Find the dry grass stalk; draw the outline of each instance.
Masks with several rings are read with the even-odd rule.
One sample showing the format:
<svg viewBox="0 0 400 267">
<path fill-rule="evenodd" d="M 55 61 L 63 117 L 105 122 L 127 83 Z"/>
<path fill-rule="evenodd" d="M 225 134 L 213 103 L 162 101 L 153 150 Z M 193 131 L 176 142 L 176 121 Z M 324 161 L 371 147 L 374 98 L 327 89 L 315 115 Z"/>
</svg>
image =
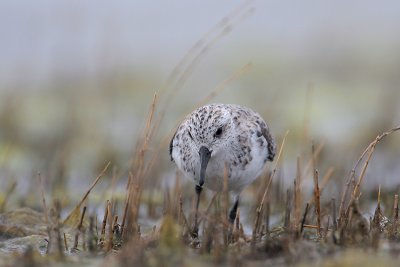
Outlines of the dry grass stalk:
<svg viewBox="0 0 400 267">
<path fill-rule="evenodd" d="M 327 220 L 327 224 L 325 230 L 324 236 L 326 239 L 329 230 L 330 222 L 330 215 L 328 215 Z"/>
<path fill-rule="evenodd" d="M 321 183 L 319 183 L 319 187 L 320 193 L 321 194 L 328 183 L 334 172 L 334 168 L 332 167 L 330 167 L 323 177 Z M 311 196 L 308 201 L 310 204 L 314 204 L 314 196 Z"/>
<path fill-rule="evenodd" d="M 320 238 L 321 236 L 321 216 L 320 197 L 320 192 L 319 188 L 318 181 L 319 174 L 317 169 L 315 169 L 314 174 L 314 200 L 316 208 L 317 220 L 317 234 Z"/>
<path fill-rule="evenodd" d="M 398 204 L 398 196 L 396 193 L 394 196 L 394 201 L 392 215 L 392 222 L 391 237 L 392 239 L 396 238 L 397 234 L 398 220 L 398 213 L 399 209 Z"/>
<path fill-rule="evenodd" d="M 64 241 L 65 251 L 68 252 L 69 250 L 67 242 L 67 240 L 65 232 L 63 233 Z"/>
<path fill-rule="evenodd" d="M 301 169 L 300 156 L 298 156 L 297 159 L 297 166 L 296 177 L 294 181 L 294 230 L 299 233 L 300 217 L 300 212 L 302 199 L 301 186 L 300 188 L 301 182 Z"/>
<path fill-rule="evenodd" d="M 157 93 L 154 93 L 153 99 L 148 116 L 146 120 L 146 124 L 144 132 L 143 137 L 139 139 L 137 144 L 138 148 L 136 149 L 135 156 L 132 166 L 132 173 L 134 173 L 134 178 L 138 180 L 140 187 L 142 182 L 143 177 L 147 174 L 152 166 L 151 162 L 146 165 L 145 159 L 146 153 L 148 149 L 149 144 L 154 132 L 157 125 L 153 123 L 153 119 L 155 115 L 156 110 L 156 106 L 158 98 L 157 97 Z M 128 188 L 131 188 L 131 178 L 128 182 Z M 158 153 L 154 153 L 154 155 Z"/>
<path fill-rule="evenodd" d="M 359 188 L 362 182 L 367 168 L 373 152 L 376 146 L 382 139 L 391 134 L 395 132 L 400 130 L 400 127 L 395 127 L 378 135 L 367 147 L 363 152 L 355 164 L 353 168 L 350 173 L 348 180 L 346 184 L 346 188 L 343 192 L 340 206 L 339 211 L 339 222 L 341 226 L 344 222 L 345 217 L 347 217 L 349 213 L 349 208 L 354 199 L 359 198 L 360 195 Z M 346 199 L 347 199 L 350 192 L 350 186 L 352 181 L 355 180 L 356 169 L 362 161 L 368 152 L 368 157 L 364 164 L 363 168 L 359 177 L 357 183 L 355 183 L 353 191 L 348 205 L 346 209 L 344 208 Z"/>
<path fill-rule="evenodd" d="M 302 233 L 304 229 L 307 215 L 309 210 L 309 203 L 306 203 L 306 205 L 303 216 L 301 223 L 300 233 Z"/>
<path fill-rule="evenodd" d="M 108 222 L 108 239 L 106 243 L 106 246 L 104 247 L 106 251 L 110 251 L 112 249 L 113 243 L 113 219 L 112 208 L 112 204 L 109 200 L 107 204 Z M 103 239 L 106 240 L 106 239 L 107 238 Z"/>
<path fill-rule="evenodd" d="M 379 185 L 377 200 L 377 206 L 375 210 L 374 215 L 372 222 L 372 224 L 370 228 L 374 228 L 379 229 L 379 232 L 383 232 L 384 230 L 384 228 L 382 224 L 381 223 L 383 215 L 382 217 L 382 215 L 380 202 L 381 196 L 381 185 Z"/>
<path fill-rule="evenodd" d="M 237 214 L 235 222 L 235 227 L 234 227 L 237 232 L 239 232 L 240 226 L 240 209 L 238 206 Z"/>
<path fill-rule="evenodd" d="M 79 213 L 82 205 L 89 195 L 91 191 L 96 185 L 100 179 L 101 178 L 105 175 L 111 163 L 112 162 L 108 162 L 104 168 L 101 172 L 96 178 L 85 194 L 81 200 L 76 206 L 73 210 L 67 217 L 64 221 L 63 224 L 65 224 L 72 220 L 72 217 Z"/>
<path fill-rule="evenodd" d="M 267 201 L 265 205 L 265 233 L 269 233 L 270 229 L 270 201 Z"/>
<path fill-rule="evenodd" d="M 286 205 L 284 221 L 284 227 L 288 232 L 292 232 L 291 223 L 291 217 L 292 199 L 292 195 L 290 189 L 287 189 L 287 194 Z"/>
<path fill-rule="evenodd" d="M 108 214 L 109 208 L 108 209 L 109 205 L 109 200 L 107 200 L 106 203 L 105 211 L 102 223 L 101 234 L 100 238 L 100 242 L 103 242 L 105 239 L 105 233 L 107 221 L 109 213 Z"/>
<path fill-rule="evenodd" d="M 124 207 L 123 216 L 121 224 L 121 239 L 124 240 L 124 234 L 125 224 L 127 216 L 128 209 L 129 205 L 129 198 L 130 194 L 129 193 L 129 189 L 126 195 L 126 199 Z"/>
<path fill-rule="evenodd" d="M 277 170 L 277 166 L 280 161 L 280 160 L 285 142 L 286 139 L 289 132 L 290 131 L 286 131 L 280 147 L 277 159 L 275 163 L 274 168 L 269 178 L 269 180 L 264 192 L 261 200 L 257 208 L 256 213 L 256 217 L 253 229 L 252 239 L 253 241 L 254 246 L 255 245 L 256 237 L 259 232 L 260 224 L 261 220 L 261 212 L 262 212 L 265 201 L 274 176 Z"/>
<path fill-rule="evenodd" d="M 220 194 L 221 193 L 215 192 L 212 197 L 205 211 L 202 215 L 200 219 L 199 220 L 199 226 L 202 223 L 203 219 L 203 218 L 207 218 L 209 213 L 210 213 L 210 211 Z M 193 209 L 194 211 L 194 208 Z"/>
<path fill-rule="evenodd" d="M 109 236 L 108 245 L 108 249 L 111 250 L 114 246 L 114 237 L 117 233 L 118 229 L 118 215 L 115 215 L 113 219 L 113 221 L 110 225 Z"/>
<path fill-rule="evenodd" d="M 86 210 L 86 206 L 84 206 L 83 209 L 78 226 L 76 230 L 74 242 L 73 249 L 77 249 L 78 245 L 79 235 L 80 234 L 83 222 Z M 83 238 L 83 243 L 85 242 Z"/>
<path fill-rule="evenodd" d="M 146 159 L 146 154 L 152 136 L 154 132 L 153 118 L 154 118 L 157 101 L 157 94 L 154 94 L 153 100 L 150 109 L 149 114 L 146 120 L 146 125 L 142 137 L 138 140 L 135 151 L 134 156 L 132 163 L 127 186 L 128 192 L 128 200 L 129 212 L 126 216 L 126 220 L 128 221 L 128 227 L 124 228 L 124 232 L 128 232 L 132 237 L 137 236 L 139 227 L 137 223 L 139 209 L 140 207 L 140 202 L 142 191 L 143 181 L 149 171 L 151 166 Z"/>
<path fill-rule="evenodd" d="M 175 184 L 173 192 L 174 200 L 173 198 L 172 213 L 175 218 L 179 217 L 178 218 L 178 223 L 180 222 L 179 218 L 180 208 L 180 202 L 182 201 L 181 196 L 182 196 L 182 192 L 180 180 L 180 173 L 178 170 L 175 177 Z"/>
</svg>

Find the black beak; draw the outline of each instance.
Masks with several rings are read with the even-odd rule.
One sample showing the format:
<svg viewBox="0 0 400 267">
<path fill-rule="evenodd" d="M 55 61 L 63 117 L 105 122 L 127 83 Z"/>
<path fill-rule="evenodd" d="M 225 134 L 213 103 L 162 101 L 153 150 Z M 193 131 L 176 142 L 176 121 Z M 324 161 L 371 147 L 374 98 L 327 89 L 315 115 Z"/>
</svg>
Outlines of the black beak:
<svg viewBox="0 0 400 267">
<path fill-rule="evenodd" d="M 199 149 L 200 163 L 201 166 L 200 171 L 200 176 L 199 185 L 202 186 L 203 186 L 205 178 L 205 174 L 208 163 L 209 160 L 211 155 L 211 151 L 207 148 L 204 146 L 203 146 Z"/>
</svg>

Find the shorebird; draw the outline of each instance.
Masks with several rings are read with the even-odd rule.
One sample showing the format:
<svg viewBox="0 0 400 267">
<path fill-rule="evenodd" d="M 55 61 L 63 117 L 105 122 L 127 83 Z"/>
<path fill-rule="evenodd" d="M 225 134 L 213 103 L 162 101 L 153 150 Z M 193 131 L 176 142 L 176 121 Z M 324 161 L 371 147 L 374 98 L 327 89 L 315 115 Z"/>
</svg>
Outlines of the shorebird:
<svg viewBox="0 0 400 267">
<path fill-rule="evenodd" d="M 175 162 L 178 168 L 188 178 L 194 180 L 197 199 L 193 230 L 193 236 L 198 236 L 198 225 L 197 218 L 200 196 L 203 186 L 214 191 L 222 192 L 224 181 L 224 172 L 227 177 L 228 191 L 232 191 L 235 196 L 234 203 L 229 213 L 229 221 L 232 225 L 236 217 L 240 194 L 245 187 L 250 184 L 261 174 L 267 161 L 273 161 L 275 154 L 275 143 L 267 125 L 260 115 L 247 107 L 231 104 L 210 104 L 196 109 L 185 118 L 176 131 L 170 143 L 170 151 L 171 160 Z"/>
</svg>

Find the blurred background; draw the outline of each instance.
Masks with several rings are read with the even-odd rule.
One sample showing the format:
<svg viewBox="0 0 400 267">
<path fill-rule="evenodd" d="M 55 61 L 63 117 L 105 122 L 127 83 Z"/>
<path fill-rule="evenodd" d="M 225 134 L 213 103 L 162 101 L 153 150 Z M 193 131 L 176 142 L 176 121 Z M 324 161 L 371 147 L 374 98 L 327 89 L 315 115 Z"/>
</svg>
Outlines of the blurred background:
<svg viewBox="0 0 400 267">
<path fill-rule="evenodd" d="M 296 157 L 310 152 L 312 143 L 324 145 L 318 164 L 322 174 L 331 166 L 335 169 L 333 177 L 337 184 L 332 190 L 338 196 L 345 178 L 364 149 L 379 133 L 400 124 L 400 72 L 400 1 L 227 1 L 115 1 L 5 1 L 0 2 L 0 191 L 4 192 L 9 185 L 17 180 L 17 190 L 24 198 L 33 191 L 37 200 L 37 172 L 45 179 L 46 190 L 60 197 L 64 194 L 81 194 L 109 160 L 125 177 L 133 156 L 135 145 L 145 126 L 145 120 L 155 92 L 161 91 L 160 98 L 173 95 L 154 138 L 164 139 L 171 135 L 180 120 L 221 83 L 245 67 L 246 71 L 228 83 L 210 102 L 235 103 L 248 106 L 260 113 L 269 124 L 279 144 L 285 132 L 289 131 L 280 177 L 291 185 L 296 173 Z M 394 134 L 382 142 L 376 150 L 367 173 L 365 186 L 374 189 L 381 183 L 383 188 L 397 190 L 400 179 L 400 136 Z M 169 162 L 167 144 L 154 146 L 150 150 L 160 149 L 158 184 L 175 176 L 175 165 Z M 182 83 L 173 85 L 168 83 L 171 73 L 187 53 L 190 58 Z M 203 49 L 190 52 L 195 44 Z M 167 93 L 176 89 L 176 94 Z"/>
</svg>

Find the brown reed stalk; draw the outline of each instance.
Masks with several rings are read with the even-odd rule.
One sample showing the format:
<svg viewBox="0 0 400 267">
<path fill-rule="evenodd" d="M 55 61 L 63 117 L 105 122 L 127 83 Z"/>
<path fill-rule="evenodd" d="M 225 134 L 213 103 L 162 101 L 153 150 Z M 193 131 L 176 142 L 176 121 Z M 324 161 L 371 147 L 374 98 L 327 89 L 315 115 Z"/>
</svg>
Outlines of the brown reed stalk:
<svg viewBox="0 0 400 267">
<path fill-rule="evenodd" d="M 300 212 L 302 199 L 301 192 L 301 186 L 300 188 L 301 182 L 301 169 L 300 156 L 298 156 L 297 159 L 297 166 L 296 177 L 294 181 L 294 230 L 299 233 L 300 217 Z"/>
<path fill-rule="evenodd" d="M 108 224 L 109 228 L 108 233 L 108 242 L 106 242 L 106 246 L 104 247 L 107 252 L 111 250 L 113 246 L 113 216 L 111 210 L 112 203 L 109 200 L 108 203 L 107 207 L 108 219 Z"/>
<path fill-rule="evenodd" d="M 129 191 L 128 189 L 126 196 L 126 200 L 125 202 L 123 216 L 121 224 L 121 239 L 124 240 L 125 224 L 127 216 L 128 209 L 129 205 L 129 199 L 130 193 L 129 195 Z"/>
<path fill-rule="evenodd" d="M 106 203 L 105 211 L 103 219 L 101 231 L 100 242 L 104 242 L 105 238 L 105 234 L 106 226 L 108 217 L 109 213 L 108 215 L 109 208 L 108 210 L 109 202 L 109 200 L 107 200 Z"/>
<path fill-rule="evenodd" d="M 330 222 L 330 215 L 328 215 L 327 218 L 327 224 L 325 229 L 324 236 L 326 239 L 329 230 Z"/>
<path fill-rule="evenodd" d="M 327 171 L 323 177 L 321 183 L 320 181 L 319 186 L 320 193 L 321 195 L 323 191 L 330 180 L 334 172 L 334 168 L 332 167 L 330 167 Z M 308 201 L 311 205 L 314 204 L 314 196 L 311 196 L 308 200 Z"/>
<path fill-rule="evenodd" d="M 264 192 L 261 200 L 256 210 L 256 217 L 253 229 L 252 238 L 253 241 L 252 244 L 255 245 L 256 237 L 259 232 L 260 224 L 261 220 L 261 212 L 262 212 L 265 201 L 274 176 L 277 170 L 277 166 L 280 161 L 280 160 L 285 142 L 287 136 L 289 132 L 290 131 L 286 131 L 280 147 L 277 159 L 275 162 L 274 168 L 269 178 L 269 180 Z"/>
<path fill-rule="evenodd" d="M 378 231 L 383 231 L 383 229 L 381 226 L 381 221 L 382 217 L 380 201 L 381 197 L 381 183 L 379 186 L 377 200 L 377 206 L 375 210 L 373 219 L 372 221 L 373 223 L 370 228 L 372 229 L 374 227 L 378 229 L 380 230 Z"/>
<path fill-rule="evenodd" d="M 289 233 L 292 232 L 291 225 L 291 217 L 292 199 L 292 195 L 290 189 L 287 189 L 287 195 L 286 204 L 284 220 L 284 227 Z"/>
<path fill-rule="evenodd" d="M 392 222 L 391 237 L 392 239 L 396 238 L 397 234 L 398 220 L 399 211 L 398 198 L 398 194 L 395 194 L 394 197 L 394 201 L 392 215 Z"/>
<path fill-rule="evenodd" d="M 65 251 L 68 252 L 69 250 L 67 242 L 67 240 L 65 232 L 63 233 L 64 241 Z"/>
<path fill-rule="evenodd" d="M 76 250 L 78 246 L 79 236 L 79 235 L 81 231 L 82 226 L 84 217 L 85 215 L 86 210 L 86 206 L 84 206 L 83 209 L 78 226 L 76 230 L 74 242 L 73 249 L 75 249 Z M 85 242 L 84 238 L 83 241 L 84 242 Z"/>
<path fill-rule="evenodd" d="M 321 216 L 320 197 L 320 192 L 319 188 L 318 181 L 319 174 L 317 169 L 315 169 L 314 174 L 314 200 L 316 208 L 317 220 L 317 233 L 320 238 L 321 236 Z"/>
<path fill-rule="evenodd" d="M 107 244 L 108 250 L 111 250 L 114 246 L 114 235 L 117 234 L 116 232 L 118 228 L 118 215 L 115 215 L 113 219 L 112 223 L 109 224 L 109 231 L 108 246 Z"/>
<path fill-rule="evenodd" d="M 109 166 L 110 166 L 111 162 L 108 162 L 104 168 L 101 172 L 96 178 L 84 195 L 80 202 L 77 204 L 73 210 L 67 217 L 64 221 L 63 224 L 68 224 L 69 221 L 74 215 L 79 214 L 80 210 L 82 205 L 89 195 L 91 191 L 96 185 L 100 179 L 101 178 L 105 175 L 107 171 Z"/>
<path fill-rule="evenodd" d="M 341 225 L 345 217 L 347 217 L 349 213 L 349 209 L 354 199 L 359 197 L 360 193 L 359 188 L 362 182 L 371 157 L 376 145 L 384 138 L 389 135 L 395 132 L 400 130 L 400 127 L 395 127 L 378 135 L 367 147 L 362 153 L 350 173 L 348 180 L 346 184 L 346 188 L 343 193 L 339 210 L 339 221 Z M 355 185 L 348 204 L 345 210 L 345 200 L 349 197 L 347 197 L 350 192 L 350 187 L 351 181 L 355 179 L 356 170 L 359 165 L 368 152 L 368 157 L 364 164 L 360 175 L 359 175 L 357 183 Z"/>
<path fill-rule="evenodd" d="M 302 219 L 301 224 L 300 233 L 303 233 L 303 231 L 305 224 L 306 219 L 309 209 L 309 203 L 306 203 L 306 205 Z"/>
</svg>

